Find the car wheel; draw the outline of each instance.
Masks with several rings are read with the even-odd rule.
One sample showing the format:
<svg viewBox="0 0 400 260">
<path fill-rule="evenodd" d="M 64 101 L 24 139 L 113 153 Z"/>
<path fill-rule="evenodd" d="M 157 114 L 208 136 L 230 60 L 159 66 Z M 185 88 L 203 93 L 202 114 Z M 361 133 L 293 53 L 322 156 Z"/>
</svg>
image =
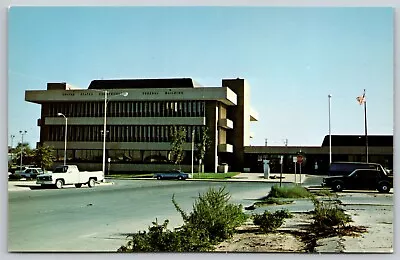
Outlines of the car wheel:
<svg viewBox="0 0 400 260">
<path fill-rule="evenodd" d="M 76 189 L 77 188 L 81 188 L 82 184 L 75 184 Z"/>
<path fill-rule="evenodd" d="M 184 178 L 182 176 L 178 176 L 178 180 L 182 180 Z"/>
<path fill-rule="evenodd" d="M 88 186 L 91 188 L 95 186 L 95 180 L 92 178 L 91 178 L 88 183 Z"/>
<path fill-rule="evenodd" d="M 63 180 L 59 179 L 58 179 L 55 184 L 58 189 L 61 189 L 62 188 L 64 183 Z"/>
<path fill-rule="evenodd" d="M 333 185 L 333 190 L 339 192 L 343 190 L 343 183 L 341 182 L 334 182 Z"/>
<path fill-rule="evenodd" d="M 157 176 L 157 180 L 161 180 L 161 176 Z"/>
<path fill-rule="evenodd" d="M 383 183 L 379 183 L 378 188 L 377 188 L 379 192 L 384 193 L 389 193 L 390 189 L 389 184 L 385 182 L 381 182 Z"/>
</svg>

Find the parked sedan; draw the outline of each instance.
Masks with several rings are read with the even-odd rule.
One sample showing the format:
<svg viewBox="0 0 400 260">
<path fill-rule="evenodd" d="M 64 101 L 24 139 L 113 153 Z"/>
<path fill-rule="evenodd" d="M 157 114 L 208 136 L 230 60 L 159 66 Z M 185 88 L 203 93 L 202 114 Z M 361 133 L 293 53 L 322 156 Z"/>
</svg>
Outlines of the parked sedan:
<svg viewBox="0 0 400 260">
<path fill-rule="evenodd" d="M 21 177 L 30 178 L 36 178 L 37 176 L 38 175 L 43 174 L 43 170 L 39 168 L 26 168 L 25 170 L 21 171 L 16 171 L 15 174 L 17 174 L 21 176 Z"/>
<path fill-rule="evenodd" d="M 173 179 L 184 180 L 189 178 L 189 176 L 188 174 L 183 172 L 179 170 L 173 170 L 168 172 L 158 173 L 154 174 L 154 178 L 157 178 L 158 180 L 165 179 Z"/>
</svg>

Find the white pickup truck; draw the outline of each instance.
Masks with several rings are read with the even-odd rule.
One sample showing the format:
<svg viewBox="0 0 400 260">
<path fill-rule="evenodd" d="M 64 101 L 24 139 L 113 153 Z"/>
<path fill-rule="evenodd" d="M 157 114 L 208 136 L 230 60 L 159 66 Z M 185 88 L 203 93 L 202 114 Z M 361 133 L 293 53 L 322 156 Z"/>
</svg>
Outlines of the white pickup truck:
<svg viewBox="0 0 400 260">
<path fill-rule="evenodd" d="M 54 171 L 50 174 L 44 174 L 38 175 L 36 183 L 43 186 L 50 185 L 55 185 L 59 189 L 63 187 L 63 185 L 73 184 L 76 188 L 80 188 L 83 184 L 87 184 L 90 187 L 94 187 L 96 182 L 100 182 L 104 179 L 104 175 L 102 171 L 80 171 L 76 165 L 65 165 L 56 167 Z"/>
</svg>

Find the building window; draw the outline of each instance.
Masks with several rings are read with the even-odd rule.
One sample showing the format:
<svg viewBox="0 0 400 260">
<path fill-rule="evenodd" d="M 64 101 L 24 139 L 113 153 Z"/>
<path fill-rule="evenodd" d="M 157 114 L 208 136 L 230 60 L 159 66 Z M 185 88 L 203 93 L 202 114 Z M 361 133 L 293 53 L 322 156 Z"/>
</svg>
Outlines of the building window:
<svg viewBox="0 0 400 260">
<path fill-rule="evenodd" d="M 148 116 L 151 117 L 153 116 L 153 102 L 149 102 L 149 111 Z"/>
<path fill-rule="evenodd" d="M 138 126 L 133 126 L 134 130 L 134 142 L 138 142 Z"/>
<path fill-rule="evenodd" d="M 196 108 L 197 102 L 195 101 L 192 102 L 193 108 L 193 116 L 197 116 L 197 112 Z"/>
<path fill-rule="evenodd" d="M 165 135 L 164 136 L 165 142 L 168 142 L 170 138 L 169 137 L 169 127 L 167 126 L 165 126 Z"/>
<path fill-rule="evenodd" d="M 163 102 L 159 101 L 157 103 L 157 115 L 158 117 L 162 117 L 162 103 Z"/>
</svg>

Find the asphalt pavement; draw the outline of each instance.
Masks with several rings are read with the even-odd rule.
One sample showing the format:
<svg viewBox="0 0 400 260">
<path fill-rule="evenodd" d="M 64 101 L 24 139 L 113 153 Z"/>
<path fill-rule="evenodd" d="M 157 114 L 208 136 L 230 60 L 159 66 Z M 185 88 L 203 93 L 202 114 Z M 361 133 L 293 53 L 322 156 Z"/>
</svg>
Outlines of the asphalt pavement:
<svg viewBox="0 0 400 260">
<path fill-rule="evenodd" d="M 171 198 L 175 194 L 176 200 L 183 210 L 190 211 L 195 199 L 211 187 L 225 187 L 231 196 L 230 202 L 245 205 L 251 204 L 258 198 L 266 195 L 273 184 L 257 182 L 219 182 L 197 181 L 136 180 L 132 181 L 120 180 L 115 180 L 113 185 L 99 185 L 93 188 L 83 187 L 78 189 L 74 188 L 52 189 L 36 189 L 19 192 L 8 192 L 8 250 L 13 252 L 114 252 L 122 245 L 126 243 L 126 236 L 131 233 L 144 230 L 157 218 L 160 224 L 165 219 L 169 220 L 169 228 L 177 227 L 183 223 L 181 217 L 172 204 Z"/>
<path fill-rule="evenodd" d="M 135 232 L 145 229 L 157 216 L 161 219 L 170 219 L 171 227 L 180 225 L 181 221 L 170 201 L 172 194 L 177 194 L 177 201 L 188 211 L 197 195 L 211 186 L 217 187 L 226 186 L 231 193 L 233 202 L 248 206 L 257 199 L 267 194 L 271 186 L 280 182 L 278 178 L 265 179 L 263 174 L 255 173 L 241 173 L 233 178 L 221 180 L 190 179 L 186 181 L 160 181 L 152 179 L 130 181 L 118 180 L 108 180 L 104 183 L 100 183 L 93 189 L 85 187 L 77 189 L 72 185 L 66 185 L 62 190 L 52 189 L 42 189 L 32 181 L 8 181 L 9 197 L 9 250 L 19 252 L 34 251 L 113 251 L 125 241 L 125 231 Z M 388 194 L 381 194 L 376 191 L 349 191 L 337 193 L 344 209 L 353 218 L 353 225 L 366 226 L 368 231 L 359 237 L 336 237 L 319 240 L 315 252 L 324 253 L 368 253 L 375 252 L 388 253 L 393 252 L 393 190 Z M 313 209 L 312 203 L 307 200 L 299 200 L 287 206 L 291 212 L 305 212 Z M 320 186 L 323 176 L 308 175 L 304 174 L 301 178 L 302 186 Z M 300 181 L 299 175 L 283 174 L 282 182 L 284 185 Z M 270 206 L 270 210 L 282 208 L 282 206 Z M 281 174 L 271 174 L 277 177 Z"/>
</svg>

